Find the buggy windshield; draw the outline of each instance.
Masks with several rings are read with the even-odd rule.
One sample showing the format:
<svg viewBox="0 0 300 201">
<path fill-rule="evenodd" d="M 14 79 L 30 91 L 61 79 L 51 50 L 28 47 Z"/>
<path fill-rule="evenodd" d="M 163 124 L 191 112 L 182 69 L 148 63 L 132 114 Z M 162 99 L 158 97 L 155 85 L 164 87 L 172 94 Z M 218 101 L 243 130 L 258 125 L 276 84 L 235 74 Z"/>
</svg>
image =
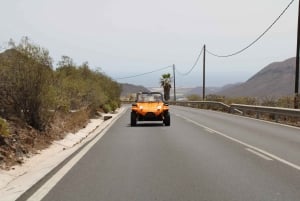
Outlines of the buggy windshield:
<svg viewBox="0 0 300 201">
<path fill-rule="evenodd" d="M 159 93 L 140 93 L 142 94 L 138 94 L 137 98 L 137 102 L 161 102 L 162 100 L 162 95 Z"/>
</svg>

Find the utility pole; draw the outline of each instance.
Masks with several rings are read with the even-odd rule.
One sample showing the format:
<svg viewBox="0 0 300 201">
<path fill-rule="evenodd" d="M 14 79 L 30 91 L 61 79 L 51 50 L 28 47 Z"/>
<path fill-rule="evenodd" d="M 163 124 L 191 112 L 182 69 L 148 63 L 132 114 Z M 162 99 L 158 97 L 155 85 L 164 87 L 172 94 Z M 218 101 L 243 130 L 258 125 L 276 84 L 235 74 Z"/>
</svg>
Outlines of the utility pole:
<svg viewBox="0 0 300 201">
<path fill-rule="evenodd" d="M 206 45 L 204 45 L 203 50 L 203 101 L 205 101 L 205 61 L 206 57 L 205 59 L 206 55 Z"/>
<path fill-rule="evenodd" d="M 173 85 L 174 91 L 174 101 L 176 101 L 176 87 L 175 83 L 176 85 L 175 78 L 175 64 L 173 64 L 173 77 L 174 85 L 173 83 L 174 87 Z"/>
<path fill-rule="evenodd" d="M 297 38 L 297 42 L 296 59 L 296 70 L 295 75 L 296 73 L 295 78 L 295 91 L 294 104 L 294 108 L 297 109 L 299 108 L 299 56 L 300 40 L 299 42 L 300 38 L 299 36 L 300 32 L 299 26 L 300 24 L 300 1 L 297 3 L 299 4 L 298 7 L 299 5 L 298 12 L 298 23 Z"/>
</svg>

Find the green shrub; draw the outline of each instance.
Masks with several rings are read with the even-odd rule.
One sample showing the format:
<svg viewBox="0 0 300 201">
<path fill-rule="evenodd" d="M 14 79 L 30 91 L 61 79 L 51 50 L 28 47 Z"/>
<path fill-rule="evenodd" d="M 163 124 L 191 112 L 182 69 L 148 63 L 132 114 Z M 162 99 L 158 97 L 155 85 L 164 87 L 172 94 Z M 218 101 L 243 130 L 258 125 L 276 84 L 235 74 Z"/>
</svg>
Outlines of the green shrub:
<svg viewBox="0 0 300 201">
<path fill-rule="evenodd" d="M 111 106 L 108 104 L 106 104 L 102 106 L 103 111 L 106 113 L 113 111 L 112 110 Z"/>
<path fill-rule="evenodd" d="M 79 66 L 75 64 L 71 58 L 67 56 L 62 56 L 55 69 L 53 69 L 52 59 L 47 50 L 33 43 L 25 36 L 21 41 L 19 45 L 13 45 L 12 49 L 6 51 L 0 54 L 0 98 L 0 106 L 6 111 L 4 118 L 8 118 L 12 116 L 16 116 L 34 128 L 43 131 L 47 129 L 51 120 L 53 119 L 53 111 L 58 111 L 67 113 L 71 110 L 83 110 L 88 108 L 91 113 L 102 107 L 105 112 L 110 112 L 118 108 L 121 89 L 120 85 L 100 71 L 90 69 L 87 61 Z"/>
<path fill-rule="evenodd" d="M 5 137 L 9 135 L 8 123 L 4 119 L 0 118 L 0 136 L 1 136 Z"/>
<path fill-rule="evenodd" d="M 119 102 L 115 101 L 111 101 L 110 104 L 111 108 L 113 112 L 118 108 L 119 108 L 120 104 L 119 106 Z"/>
</svg>

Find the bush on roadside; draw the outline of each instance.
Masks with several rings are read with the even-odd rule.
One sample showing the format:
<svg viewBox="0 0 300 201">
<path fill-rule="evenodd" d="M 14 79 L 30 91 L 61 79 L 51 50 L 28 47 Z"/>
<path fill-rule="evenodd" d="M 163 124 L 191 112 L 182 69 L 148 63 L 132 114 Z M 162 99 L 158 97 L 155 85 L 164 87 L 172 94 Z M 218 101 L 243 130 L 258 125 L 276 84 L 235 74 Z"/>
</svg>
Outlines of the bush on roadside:
<svg viewBox="0 0 300 201">
<path fill-rule="evenodd" d="M 110 105 L 111 104 L 106 104 L 101 107 L 105 113 L 108 113 L 112 111 L 112 109 Z"/>
<path fill-rule="evenodd" d="M 85 62 L 79 66 L 75 64 L 71 58 L 63 55 L 54 71 L 52 67 L 52 60 L 47 50 L 30 42 L 30 40 L 25 36 L 17 46 L 10 40 L 11 48 L 0 55 L 0 96 L 4 98 L 0 98 L 0 114 L 5 118 L 16 117 L 21 119 L 29 125 L 40 131 L 45 131 L 49 128 L 51 119 L 52 121 L 56 112 L 65 112 L 83 110 L 94 114 L 102 105 L 107 112 L 115 110 L 118 105 L 121 89 L 119 84 L 99 71 L 90 69 L 89 64 Z"/>
<path fill-rule="evenodd" d="M 0 119 L 0 136 L 3 137 L 8 137 L 10 133 L 9 132 L 8 124 L 7 121 L 1 118 Z"/>
<path fill-rule="evenodd" d="M 21 41 L 19 45 L 13 45 L 13 48 L 1 55 L 0 62 L 0 79 L 5 81 L 1 83 L 0 90 L 0 96 L 5 98 L 0 101 L 1 108 L 5 109 L 4 117 L 9 118 L 14 115 L 33 127 L 39 130 L 44 130 L 45 128 L 48 116 L 48 112 L 46 103 L 44 99 L 45 95 L 48 91 L 48 87 L 51 85 L 52 71 L 52 67 L 51 65 L 52 61 L 47 50 L 31 43 L 30 43 L 28 38 L 24 37 Z"/>
</svg>

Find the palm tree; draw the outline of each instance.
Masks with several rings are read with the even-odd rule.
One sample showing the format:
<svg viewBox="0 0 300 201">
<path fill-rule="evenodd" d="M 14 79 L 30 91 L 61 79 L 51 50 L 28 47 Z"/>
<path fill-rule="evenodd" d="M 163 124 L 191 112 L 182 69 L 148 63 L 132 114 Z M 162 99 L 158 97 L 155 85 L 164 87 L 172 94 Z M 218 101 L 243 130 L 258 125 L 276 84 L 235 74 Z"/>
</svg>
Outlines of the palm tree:
<svg viewBox="0 0 300 201">
<path fill-rule="evenodd" d="M 171 74 L 169 73 L 165 74 L 164 73 L 160 79 L 160 84 L 162 88 L 163 86 L 164 92 L 164 98 L 167 102 L 170 98 L 170 93 L 171 83 L 172 81 Z"/>
</svg>

